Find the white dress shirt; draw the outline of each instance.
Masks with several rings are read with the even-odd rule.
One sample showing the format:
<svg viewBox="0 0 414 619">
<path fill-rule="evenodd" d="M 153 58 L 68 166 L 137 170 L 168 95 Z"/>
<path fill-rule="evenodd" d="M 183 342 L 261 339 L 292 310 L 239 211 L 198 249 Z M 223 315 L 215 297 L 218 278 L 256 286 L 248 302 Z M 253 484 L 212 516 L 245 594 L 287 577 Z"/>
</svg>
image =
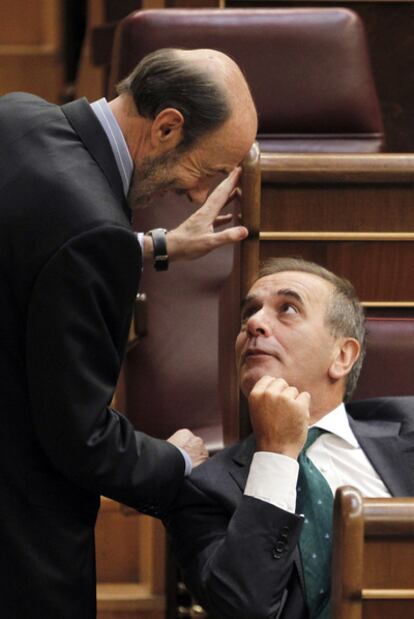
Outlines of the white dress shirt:
<svg viewBox="0 0 414 619">
<path fill-rule="evenodd" d="M 322 418 L 311 427 L 316 427 L 326 430 L 307 450 L 307 455 L 326 479 L 334 495 L 338 487 L 349 484 L 355 487 L 366 497 L 389 497 L 390 493 L 374 469 L 364 453 L 350 427 L 344 404 L 342 404 Z M 245 494 L 270 503 L 294 514 L 296 503 L 296 487 L 299 469 L 298 461 L 288 456 L 271 452 L 256 452 L 253 457 L 245 489 Z"/>
</svg>

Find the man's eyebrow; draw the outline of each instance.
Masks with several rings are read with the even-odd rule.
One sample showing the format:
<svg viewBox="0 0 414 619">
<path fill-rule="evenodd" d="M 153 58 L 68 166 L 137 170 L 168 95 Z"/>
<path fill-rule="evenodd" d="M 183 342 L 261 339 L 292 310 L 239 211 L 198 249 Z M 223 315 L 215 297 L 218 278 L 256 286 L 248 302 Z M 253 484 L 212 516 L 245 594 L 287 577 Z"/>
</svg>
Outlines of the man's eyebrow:
<svg viewBox="0 0 414 619">
<path fill-rule="evenodd" d="M 291 298 L 299 302 L 302 306 L 304 302 L 301 296 L 294 290 L 287 288 L 283 289 L 280 289 L 271 294 L 273 296 Z M 258 300 L 258 297 L 255 295 L 248 295 L 242 300 L 241 307 L 242 310 L 251 303 L 252 303 Z"/>
<path fill-rule="evenodd" d="M 275 291 L 275 296 L 279 296 L 290 297 L 294 299 L 303 305 L 303 300 L 301 296 L 294 290 L 288 288 L 286 289 L 281 289 L 276 292 Z"/>
</svg>

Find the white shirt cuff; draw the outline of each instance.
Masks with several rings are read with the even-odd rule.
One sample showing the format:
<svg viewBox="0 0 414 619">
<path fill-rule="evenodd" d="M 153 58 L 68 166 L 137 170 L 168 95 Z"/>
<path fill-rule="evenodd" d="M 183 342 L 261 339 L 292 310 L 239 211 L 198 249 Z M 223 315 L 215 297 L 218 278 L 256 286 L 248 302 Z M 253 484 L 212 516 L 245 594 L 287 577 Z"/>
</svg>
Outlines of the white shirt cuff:
<svg viewBox="0 0 414 619">
<path fill-rule="evenodd" d="M 265 501 L 274 505 L 291 513 L 295 513 L 296 501 L 296 488 L 299 469 L 298 462 L 293 458 L 280 454 L 262 451 L 254 453 L 245 489 L 244 494 Z"/>
<path fill-rule="evenodd" d="M 144 233 L 142 232 L 137 232 L 136 234 L 138 242 L 139 242 L 141 249 L 143 255 L 144 249 Z"/>
<path fill-rule="evenodd" d="M 188 453 L 183 449 L 179 447 L 178 448 L 179 450 L 183 456 L 185 461 L 185 470 L 184 474 L 186 478 L 187 477 L 191 474 L 192 470 L 192 462 L 190 457 Z"/>
</svg>

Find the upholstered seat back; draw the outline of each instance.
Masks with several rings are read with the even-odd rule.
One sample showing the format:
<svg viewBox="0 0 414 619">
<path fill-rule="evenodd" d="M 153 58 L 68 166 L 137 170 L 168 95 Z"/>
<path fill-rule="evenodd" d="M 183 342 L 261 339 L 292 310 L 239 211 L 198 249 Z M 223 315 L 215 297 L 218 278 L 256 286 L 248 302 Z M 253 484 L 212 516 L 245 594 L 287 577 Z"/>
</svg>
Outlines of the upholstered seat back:
<svg viewBox="0 0 414 619">
<path fill-rule="evenodd" d="M 414 395 L 414 318 L 367 318 L 367 353 L 353 400 L 385 396 L 401 396 Z"/>
<path fill-rule="evenodd" d="M 383 130 L 379 105 L 371 72 L 364 29 L 360 18 L 348 9 L 299 9 L 162 10 L 138 11 L 128 16 L 118 26 L 113 50 L 110 89 L 112 95 L 116 83 L 129 72 L 142 57 L 158 48 L 169 47 L 189 48 L 206 47 L 219 49 L 235 59 L 247 77 L 259 112 L 259 135 L 261 151 L 300 152 L 375 152 L 382 148 Z"/>
<path fill-rule="evenodd" d="M 167 272 L 155 272 L 150 263 L 145 265 L 140 287 L 147 297 L 148 334 L 129 353 L 125 364 L 126 384 L 126 413 L 139 429 L 164 439 L 180 427 L 189 427 L 202 435 L 212 450 L 222 446 L 222 408 L 219 399 L 219 371 L 218 367 L 219 323 L 218 311 L 220 294 L 231 273 L 233 258 L 233 247 L 226 246 L 199 260 L 172 264 Z M 186 200 L 167 195 L 163 201 L 138 213 L 137 219 L 142 230 L 162 226 L 171 229 L 195 208 Z"/>
</svg>

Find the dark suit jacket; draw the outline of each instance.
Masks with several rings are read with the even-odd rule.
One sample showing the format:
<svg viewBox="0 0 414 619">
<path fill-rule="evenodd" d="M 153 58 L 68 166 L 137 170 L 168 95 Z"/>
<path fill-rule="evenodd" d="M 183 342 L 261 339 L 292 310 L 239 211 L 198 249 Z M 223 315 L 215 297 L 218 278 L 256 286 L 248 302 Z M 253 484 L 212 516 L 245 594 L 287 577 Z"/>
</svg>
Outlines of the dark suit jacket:
<svg viewBox="0 0 414 619">
<path fill-rule="evenodd" d="M 184 461 L 177 449 L 168 444 L 136 432 L 128 421 L 109 407 L 123 358 L 132 309 L 141 270 L 140 247 L 130 225 L 130 214 L 123 195 L 121 181 L 107 137 L 85 99 L 60 108 L 30 95 L 17 93 L 0 98 L 0 437 L 0 582 L 1 616 L 8 619 L 84 619 L 95 617 L 95 575 L 93 530 L 101 493 L 128 504 L 141 511 L 160 516 L 175 498 L 183 479 Z"/>
<path fill-rule="evenodd" d="M 242 442 L 226 449 L 196 469 L 184 485 L 175 509 L 165 520 L 187 583 L 190 589 L 212 617 L 223 619 L 307 619 L 303 593 L 303 577 L 297 545 L 303 519 L 265 502 L 243 494 L 255 447 L 253 435 Z M 414 397 L 404 398 L 387 398 L 357 402 L 348 406 L 351 427 L 369 460 L 392 494 L 396 496 L 414 496 Z"/>
</svg>

